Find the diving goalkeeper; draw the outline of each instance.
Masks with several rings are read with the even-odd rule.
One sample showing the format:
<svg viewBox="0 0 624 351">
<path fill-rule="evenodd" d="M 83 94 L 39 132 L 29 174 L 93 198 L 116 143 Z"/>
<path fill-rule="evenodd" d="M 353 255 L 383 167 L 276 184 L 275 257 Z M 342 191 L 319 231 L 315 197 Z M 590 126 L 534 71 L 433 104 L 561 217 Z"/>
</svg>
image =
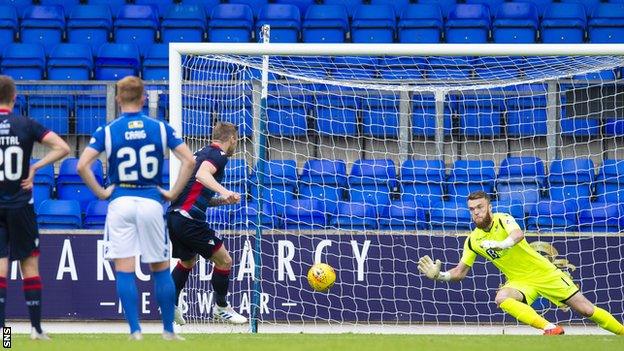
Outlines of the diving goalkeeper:
<svg viewBox="0 0 624 351">
<path fill-rule="evenodd" d="M 607 311 L 592 304 L 579 290 L 569 276 L 532 248 L 525 239 L 523 232 L 511 215 L 499 213 L 493 214 L 489 196 L 484 191 L 475 191 L 468 196 L 468 207 L 476 227 L 464 242 L 463 254 L 457 267 L 442 273 L 440 260 L 433 261 L 428 255 L 419 259 L 418 269 L 430 279 L 442 281 L 460 281 L 467 275 L 478 254 L 489 260 L 507 277 L 507 283 L 496 293 L 495 302 L 500 308 L 521 322 L 544 331 L 544 335 L 564 335 L 563 327 L 552 324 L 537 313 L 530 305 L 541 295 L 558 306 L 567 305 L 580 314 L 592 320 L 602 328 L 618 335 L 624 335 L 624 326 Z"/>
</svg>

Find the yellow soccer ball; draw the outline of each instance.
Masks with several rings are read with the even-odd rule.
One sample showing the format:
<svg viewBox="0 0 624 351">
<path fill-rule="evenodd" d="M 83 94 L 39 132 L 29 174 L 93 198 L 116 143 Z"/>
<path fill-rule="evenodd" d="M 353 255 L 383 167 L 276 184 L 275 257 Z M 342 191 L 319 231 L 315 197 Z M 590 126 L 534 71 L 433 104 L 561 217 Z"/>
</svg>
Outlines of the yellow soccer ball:
<svg viewBox="0 0 624 351">
<path fill-rule="evenodd" d="M 323 263 L 319 263 L 313 265 L 309 270 L 307 276 L 309 284 L 315 291 L 324 292 L 328 291 L 334 284 L 336 279 L 336 274 L 333 268 L 327 264 Z"/>
</svg>

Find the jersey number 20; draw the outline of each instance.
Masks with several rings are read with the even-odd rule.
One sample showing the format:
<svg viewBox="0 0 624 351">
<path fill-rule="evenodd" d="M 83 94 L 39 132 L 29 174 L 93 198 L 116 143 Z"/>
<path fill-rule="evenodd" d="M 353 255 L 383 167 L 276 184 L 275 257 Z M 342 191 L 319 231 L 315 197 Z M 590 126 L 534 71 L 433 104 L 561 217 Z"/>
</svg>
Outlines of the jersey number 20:
<svg viewBox="0 0 624 351">
<path fill-rule="evenodd" d="M 136 150 L 130 147 L 124 147 L 119 149 L 116 155 L 118 159 L 127 159 L 119 163 L 118 167 L 119 181 L 136 181 L 140 178 L 137 170 L 131 170 L 138 162 L 141 175 L 144 179 L 152 179 L 158 174 L 158 158 L 154 156 L 149 156 L 148 153 L 155 151 L 155 144 L 148 144 L 140 148 L 137 156 Z"/>
<path fill-rule="evenodd" d="M 17 180 L 21 178 L 22 174 L 23 152 L 21 148 L 16 146 L 10 146 L 4 150 L 0 150 L 0 181 L 8 180 L 13 181 Z"/>
</svg>

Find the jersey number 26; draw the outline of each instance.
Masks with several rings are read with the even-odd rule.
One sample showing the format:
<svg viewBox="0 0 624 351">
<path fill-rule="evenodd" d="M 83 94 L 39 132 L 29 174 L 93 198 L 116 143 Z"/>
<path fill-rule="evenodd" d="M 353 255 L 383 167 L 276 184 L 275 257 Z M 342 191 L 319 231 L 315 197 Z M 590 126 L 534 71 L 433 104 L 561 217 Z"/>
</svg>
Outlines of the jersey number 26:
<svg viewBox="0 0 624 351">
<path fill-rule="evenodd" d="M 139 150 L 138 154 L 138 158 L 136 150 L 130 147 L 123 147 L 118 150 L 116 156 L 119 159 L 126 159 L 118 164 L 119 181 L 136 181 L 140 178 L 137 169 L 131 170 L 138 162 L 141 175 L 144 179 L 152 179 L 158 174 L 159 166 L 158 158 L 154 156 L 150 156 L 147 154 L 156 150 L 154 143 L 142 146 Z"/>
</svg>

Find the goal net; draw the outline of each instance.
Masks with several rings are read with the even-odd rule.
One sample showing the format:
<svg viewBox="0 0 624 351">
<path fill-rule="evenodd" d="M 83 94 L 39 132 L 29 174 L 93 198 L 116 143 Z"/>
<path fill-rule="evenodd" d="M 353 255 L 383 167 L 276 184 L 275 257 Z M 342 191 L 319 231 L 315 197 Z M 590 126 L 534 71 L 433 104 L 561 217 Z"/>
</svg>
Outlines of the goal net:
<svg viewBox="0 0 624 351">
<path fill-rule="evenodd" d="M 443 269 L 451 269 L 459 260 L 467 233 L 473 228 L 465 200 L 471 191 L 482 190 L 491 195 L 494 212 L 510 213 L 526 233 L 528 242 L 569 274 L 589 299 L 621 318 L 624 312 L 623 222 L 624 166 L 623 156 L 624 112 L 621 72 L 624 57 L 584 46 L 514 45 L 461 46 L 354 45 L 221 44 L 171 45 L 171 121 L 182 133 L 193 150 L 209 144 L 211 128 L 220 120 L 237 124 L 241 138 L 238 151 L 228 164 L 223 185 L 244 195 L 240 205 L 209 209 L 209 225 L 221 231 L 234 262 L 229 302 L 254 323 L 339 324 L 517 324 L 494 305 L 494 295 L 505 279 L 493 265 L 479 258 L 466 279 L 455 283 L 433 282 L 418 274 L 417 259 L 426 254 L 444 262 Z M 202 261 L 186 288 L 182 307 L 193 324 L 211 322 L 210 265 Z M 307 285 L 306 272 L 314 262 L 326 262 L 336 270 L 338 280 L 328 293 L 315 292 Z M 533 306 L 556 323 L 581 323 L 579 316 L 539 298 Z"/>
</svg>

